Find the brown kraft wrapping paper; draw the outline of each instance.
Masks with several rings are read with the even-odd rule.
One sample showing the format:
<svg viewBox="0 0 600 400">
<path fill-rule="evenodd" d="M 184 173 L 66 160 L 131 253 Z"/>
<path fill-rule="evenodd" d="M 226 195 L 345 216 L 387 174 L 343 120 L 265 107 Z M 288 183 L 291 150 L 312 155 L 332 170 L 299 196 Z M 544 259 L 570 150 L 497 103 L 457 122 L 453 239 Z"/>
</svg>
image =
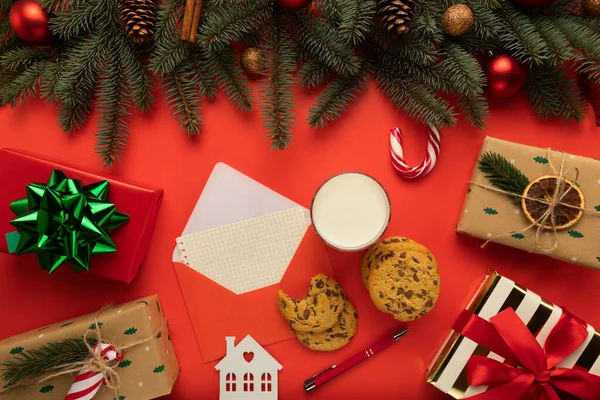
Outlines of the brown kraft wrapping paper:
<svg viewBox="0 0 600 400">
<path fill-rule="evenodd" d="M 517 314 L 540 343 L 544 343 L 549 333 L 557 324 L 563 313 L 562 308 L 542 298 L 534 292 L 495 272 L 491 272 L 487 276 L 467 308 L 471 312 L 487 320 L 508 308 L 513 308 Z M 500 356 L 456 332 L 452 330 L 432 362 L 427 373 L 427 381 L 443 392 L 448 394 L 456 399 L 468 398 L 486 391 L 488 386 L 470 386 L 467 380 L 466 365 L 471 356 L 476 355 L 488 357 L 500 361 L 504 361 Z M 591 325 L 587 326 L 588 335 L 586 340 L 578 349 L 557 365 L 563 368 L 581 368 L 595 375 L 600 375 L 600 335 Z"/>
<path fill-rule="evenodd" d="M 119 376 L 121 384 L 119 388 L 120 400 L 143 400 L 152 399 L 169 394 L 179 374 L 179 366 L 166 325 L 161 329 L 164 319 L 157 294 L 138 300 L 104 310 L 100 315 L 96 313 L 51 325 L 0 341 L 0 365 L 14 359 L 15 355 L 27 350 L 36 349 L 45 344 L 71 338 L 81 338 L 89 329 L 94 329 L 95 319 L 98 319 L 103 340 L 118 347 L 130 344 L 155 336 L 152 340 L 126 350 L 123 354 L 124 358 L 115 369 Z M 77 374 L 57 377 L 42 383 L 33 383 L 29 386 L 16 388 L 0 396 L 1 400 L 18 399 L 63 400 L 68 392 Z M 103 385 L 93 400 L 112 400 L 115 394 Z M 6 384 L 0 377 L 0 389 Z"/>
<path fill-rule="evenodd" d="M 535 249 L 535 240 L 537 227 L 533 227 L 524 232 L 520 232 L 530 225 L 521 208 L 516 206 L 506 194 L 496 192 L 477 185 L 492 186 L 476 164 L 457 228 L 458 232 L 505 245 L 550 256 L 557 259 L 593 268 L 600 269 L 600 193 L 600 160 L 568 154 L 552 150 L 548 160 L 548 149 L 529 146 L 493 138 L 487 136 L 482 146 L 479 156 L 488 151 L 498 153 L 508 159 L 532 181 L 538 177 L 553 174 L 550 160 L 558 171 L 564 154 L 565 154 L 565 171 L 573 167 L 579 168 L 579 177 L 577 182 L 585 197 L 586 209 L 580 221 L 570 228 L 557 231 L 558 247 L 550 254 L 544 253 L 542 248 L 552 248 L 554 241 L 553 231 L 547 230 L 541 232 L 539 243 L 540 248 Z M 565 177 L 574 180 L 576 172 L 572 171 Z"/>
</svg>

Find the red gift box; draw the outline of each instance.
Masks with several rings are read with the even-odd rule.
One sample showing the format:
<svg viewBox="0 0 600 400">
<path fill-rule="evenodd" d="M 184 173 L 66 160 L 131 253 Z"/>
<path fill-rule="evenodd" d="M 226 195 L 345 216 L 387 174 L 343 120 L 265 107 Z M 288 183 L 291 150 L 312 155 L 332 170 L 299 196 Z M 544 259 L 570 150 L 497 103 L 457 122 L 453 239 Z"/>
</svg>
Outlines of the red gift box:
<svg viewBox="0 0 600 400">
<path fill-rule="evenodd" d="M 4 238 L 5 234 L 16 229 L 9 223 L 15 216 L 9 207 L 12 201 L 25 197 L 26 185 L 32 182 L 43 183 L 47 182 L 53 170 L 58 169 L 64 172 L 69 178 L 81 180 L 85 186 L 105 179 L 111 183 L 107 200 L 115 204 L 117 210 L 131 217 L 129 222 L 109 233 L 118 248 L 115 253 L 94 255 L 91 259 L 89 272 L 95 275 L 127 283 L 131 283 L 137 277 L 142 262 L 147 252 L 163 193 L 162 189 L 146 188 L 126 183 L 97 174 L 80 170 L 56 161 L 40 157 L 20 150 L 0 149 L 0 252 L 8 252 L 7 244 Z M 67 265 L 59 268 L 68 268 Z"/>
</svg>

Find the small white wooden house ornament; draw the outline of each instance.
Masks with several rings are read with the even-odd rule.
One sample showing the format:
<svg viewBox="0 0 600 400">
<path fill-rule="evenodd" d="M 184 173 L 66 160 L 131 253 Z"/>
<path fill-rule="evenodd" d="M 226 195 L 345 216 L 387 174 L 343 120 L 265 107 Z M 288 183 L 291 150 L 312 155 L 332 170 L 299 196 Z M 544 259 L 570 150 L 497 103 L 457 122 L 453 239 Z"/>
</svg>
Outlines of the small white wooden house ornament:
<svg viewBox="0 0 600 400">
<path fill-rule="evenodd" d="M 235 345 L 235 337 L 226 336 L 226 356 L 214 367 L 220 374 L 220 400 L 278 400 L 278 373 L 283 367 L 259 344 L 248 334 L 242 341 Z"/>
</svg>

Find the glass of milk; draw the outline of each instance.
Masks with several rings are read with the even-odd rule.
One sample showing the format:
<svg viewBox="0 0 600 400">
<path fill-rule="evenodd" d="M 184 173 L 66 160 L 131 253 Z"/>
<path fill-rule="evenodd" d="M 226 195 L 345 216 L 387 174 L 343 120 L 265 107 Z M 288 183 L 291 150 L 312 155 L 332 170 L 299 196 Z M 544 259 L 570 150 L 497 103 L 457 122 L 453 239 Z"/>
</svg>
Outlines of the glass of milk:
<svg viewBox="0 0 600 400">
<path fill-rule="evenodd" d="M 311 207 L 311 216 L 313 224 L 317 233 L 329 246 L 342 251 L 358 251 L 370 247 L 380 238 L 388 227 L 391 216 L 391 204 L 387 193 L 380 183 L 370 176 L 359 172 L 344 172 L 329 178 L 318 190 L 313 199 Z"/>
</svg>

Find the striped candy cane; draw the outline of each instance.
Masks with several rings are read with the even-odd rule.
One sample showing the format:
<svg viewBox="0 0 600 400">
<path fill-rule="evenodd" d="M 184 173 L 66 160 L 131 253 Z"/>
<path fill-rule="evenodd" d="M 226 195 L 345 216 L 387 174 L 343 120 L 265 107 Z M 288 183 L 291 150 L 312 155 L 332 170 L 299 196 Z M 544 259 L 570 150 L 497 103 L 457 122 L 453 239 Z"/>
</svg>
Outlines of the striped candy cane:
<svg viewBox="0 0 600 400">
<path fill-rule="evenodd" d="M 64 400 L 90 400 L 94 398 L 103 383 L 105 382 L 105 378 L 102 372 L 93 372 L 83 368 L 79 373 Z M 93 351 L 96 353 L 99 345 L 100 347 L 101 355 L 105 361 L 109 362 L 115 360 L 119 361 L 123 358 L 121 354 L 117 354 L 116 349 L 113 345 L 104 343 L 102 343 L 93 347 Z"/>
<path fill-rule="evenodd" d="M 400 128 L 392 128 L 390 132 L 391 157 L 393 165 L 402 177 L 409 179 L 417 178 L 427 175 L 435 167 L 440 151 L 440 135 L 438 130 L 433 126 L 429 126 L 429 137 L 427 149 L 427 153 L 423 162 L 419 166 L 410 167 L 405 163 L 402 144 L 402 134 Z"/>
</svg>

